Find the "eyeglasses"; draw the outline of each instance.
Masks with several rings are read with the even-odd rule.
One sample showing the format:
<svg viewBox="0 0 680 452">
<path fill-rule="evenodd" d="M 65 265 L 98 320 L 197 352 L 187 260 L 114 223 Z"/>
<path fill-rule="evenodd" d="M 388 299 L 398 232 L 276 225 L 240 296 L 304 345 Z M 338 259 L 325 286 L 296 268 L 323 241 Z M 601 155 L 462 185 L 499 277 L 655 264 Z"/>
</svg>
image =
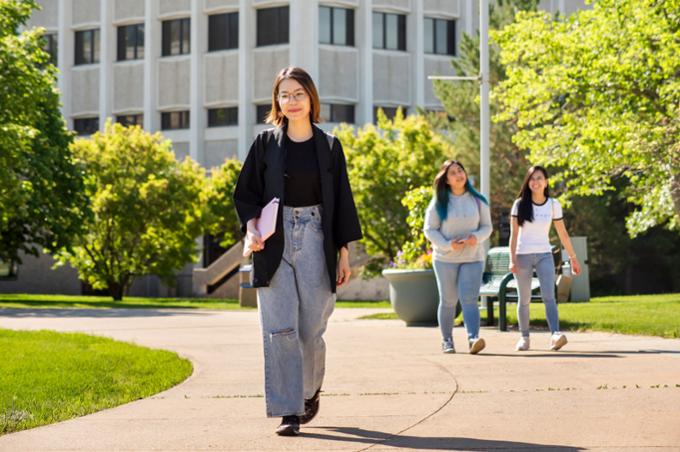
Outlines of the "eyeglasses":
<svg viewBox="0 0 680 452">
<path fill-rule="evenodd" d="M 305 91 L 300 91 L 293 94 L 284 93 L 279 95 L 278 98 L 279 102 L 283 104 L 291 102 L 293 100 L 296 102 L 300 102 L 306 99 L 307 95 Z"/>
</svg>

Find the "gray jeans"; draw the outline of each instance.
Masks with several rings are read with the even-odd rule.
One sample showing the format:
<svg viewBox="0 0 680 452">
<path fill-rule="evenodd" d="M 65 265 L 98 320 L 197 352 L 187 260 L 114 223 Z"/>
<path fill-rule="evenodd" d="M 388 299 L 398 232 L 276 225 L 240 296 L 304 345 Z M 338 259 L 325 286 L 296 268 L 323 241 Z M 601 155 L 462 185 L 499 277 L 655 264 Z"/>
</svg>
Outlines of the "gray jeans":
<svg viewBox="0 0 680 452">
<path fill-rule="evenodd" d="M 545 306 L 546 317 L 551 333 L 559 332 L 559 322 L 558 311 L 555 296 L 555 268 L 552 253 L 539 253 L 537 254 L 517 254 L 517 272 L 514 276 L 517 281 L 519 300 L 517 311 L 520 332 L 525 338 L 529 336 L 530 309 L 531 295 L 531 282 L 534 268 L 539 281 L 542 300 Z"/>
<path fill-rule="evenodd" d="M 257 292 L 264 346 L 266 414 L 270 417 L 304 414 L 304 398 L 311 398 L 322 385 L 325 371 L 325 343 L 322 337 L 335 304 L 335 295 L 331 291 L 323 247 L 323 234 L 321 222 L 321 206 L 295 208 L 284 206 L 283 211 L 283 224 L 285 239 L 283 258 L 268 287 L 257 288 Z"/>
</svg>

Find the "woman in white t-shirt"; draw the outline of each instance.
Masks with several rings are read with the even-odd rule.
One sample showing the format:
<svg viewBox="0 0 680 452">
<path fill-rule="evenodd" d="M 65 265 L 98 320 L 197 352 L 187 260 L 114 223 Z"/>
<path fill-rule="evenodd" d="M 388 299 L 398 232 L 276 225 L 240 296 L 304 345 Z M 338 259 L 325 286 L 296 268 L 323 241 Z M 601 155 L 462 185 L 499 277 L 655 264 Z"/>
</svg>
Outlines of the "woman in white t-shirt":
<svg viewBox="0 0 680 452">
<path fill-rule="evenodd" d="M 546 316 L 551 333 L 550 349 L 556 351 L 563 347 L 567 342 L 566 336 L 560 332 L 558 313 L 554 287 L 555 279 L 554 266 L 549 237 L 550 227 L 553 222 L 561 242 L 568 254 L 573 274 L 580 274 L 580 267 L 563 220 L 562 209 L 558 201 L 549 196 L 548 177 L 546 169 L 540 166 L 533 166 L 528 171 L 521 188 L 518 199 L 513 204 L 511 214 L 511 237 L 510 242 L 511 258 L 510 269 L 517 282 L 519 297 L 517 312 L 521 337 L 516 346 L 516 351 L 524 351 L 530 349 L 529 330 L 529 309 L 531 298 L 531 280 L 535 269 L 539 280 L 542 300 L 545 306 Z"/>
</svg>

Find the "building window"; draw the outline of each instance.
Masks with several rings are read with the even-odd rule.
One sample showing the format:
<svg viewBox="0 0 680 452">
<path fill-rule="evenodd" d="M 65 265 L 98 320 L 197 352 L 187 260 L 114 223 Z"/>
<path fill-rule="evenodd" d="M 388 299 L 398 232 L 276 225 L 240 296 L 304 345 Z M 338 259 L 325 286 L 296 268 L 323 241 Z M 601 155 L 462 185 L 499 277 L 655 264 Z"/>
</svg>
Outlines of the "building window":
<svg viewBox="0 0 680 452">
<path fill-rule="evenodd" d="M 140 59 L 144 59 L 144 23 L 137 24 L 118 27 L 117 34 L 117 60 L 120 61 Z"/>
<path fill-rule="evenodd" d="M 173 112 L 165 112 L 161 113 L 161 129 L 163 130 L 186 129 L 190 127 L 190 111 L 175 111 Z"/>
<path fill-rule="evenodd" d="M 266 119 L 271 109 L 271 104 L 266 104 L 262 105 L 257 105 L 256 108 L 256 123 L 259 124 L 264 124 L 266 123 Z"/>
<path fill-rule="evenodd" d="M 319 24 L 320 43 L 327 44 L 354 46 L 354 11 L 351 9 L 319 6 Z"/>
<path fill-rule="evenodd" d="M 321 116 L 329 122 L 336 123 L 340 123 L 342 122 L 352 124 L 355 122 L 355 106 L 347 104 L 321 104 Z"/>
<path fill-rule="evenodd" d="M 226 107 L 222 108 L 216 108 L 208 110 L 208 127 L 214 127 L 233 126 L 238 124 L 238 107 Z"/>
<path fill-rule="evenodd" d="M 234 49 L 238 48 L 239 20 L 238 12 L 233 13 L 219 14 L 209 16 L 208 29 L 208 51 L 216 51 L 228 49 Z"/>
<path fill-rule="evenodd" d="M 58 63 L 58 37 L 57 33 L 47 33 L 43 35 L 43 50 L 50 55 L 50 63 L 56 66 Z"/>
<path fill-rule="evenodd" d="M 391 120 L 395 118 L 398 108 L 401 108 L 403 116 L 407 115 L 408 108 L 403 106 L 399 107 L 385 106 L 374 106 L 374 122 L 378 122 L 378 110 L 382 109 L 387 118 Z"/>
<path fill-rule="evenodd" d="M 397 14 L 377 12 L 373 12 L 373 47 L 378 49 L 399 50 L 406 51 L 406 16 L 401 14 Z"/>
<path fill-rule="evenodd" d="M 86 118 L 75 118 L 73 121 L 73 125 L 74 129 L 79 136 L 87 135 L 91 135 L 99 130 L 99 121 L 98 117 L 88 117 Z"/>
<path fill-rule="evenodd" d="M 189 54 L 190 52 L 190 18 L 182 18 L 184 19 L 179 19 L 163 21 L 162 26 L 162 56 L 167 56 Z"/>
<path fill-rule="evenodd" d="M 94 64 L 99 62 L 100 48 L 100 33 L 99 29 L 90 29 L 92 30 L 75 31 L 75 65 Z"/>
<path fill-rule="evenodd" d="M 279 44 L 285 44 L 289 42 L 289 6 L 283 7 L 257 9 L 257 47 Z"/>
<path fill-rule="evenodd" d="M 116 116 L 116 121 L 120 124 L 127 126 L 133 126 L 137 125 L 138 126 L 143 127 L 143 114 L 129 114 L 127 115 L 120 115 Z"/>
<path fill-rule="evenodd" d="M 424 18 L 424 53 L 444 55 L 455 55 L 455 21 L 442 19 L 428 18 Z"/>
</svg>

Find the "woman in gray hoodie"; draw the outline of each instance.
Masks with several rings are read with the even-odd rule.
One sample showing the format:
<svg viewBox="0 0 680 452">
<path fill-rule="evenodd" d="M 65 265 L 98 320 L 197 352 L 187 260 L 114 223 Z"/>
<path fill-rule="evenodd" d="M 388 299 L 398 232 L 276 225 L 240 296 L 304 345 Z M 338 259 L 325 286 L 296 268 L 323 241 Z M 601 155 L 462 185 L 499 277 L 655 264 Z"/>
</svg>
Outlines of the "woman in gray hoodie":
<svg viewBox="0 0 680 452">
<path fill-rule="evenodd" d="M 485 347 L 485 341 L 479 337 L 480 319 L 477 301 L 481 284 L 485 258 L 483 242 L 489 238 L 492 228 L 488 201 L 471 185 L 464 167 L 460 162 L 453 160 L 446 160 L 434 180 L 434 196 L 427 209 L 425 217 L 424 234 L 433 245 L 433 264 L 440 296 L 438 311 L 438 320 L 442 335 L 442 352 L 447 353 L 455 353 L 452 334 L 454 315 L 459 299 L 462 305 L 464 323 L 467 331 L 469 352 L 475 355 Z"/>
</svg>

